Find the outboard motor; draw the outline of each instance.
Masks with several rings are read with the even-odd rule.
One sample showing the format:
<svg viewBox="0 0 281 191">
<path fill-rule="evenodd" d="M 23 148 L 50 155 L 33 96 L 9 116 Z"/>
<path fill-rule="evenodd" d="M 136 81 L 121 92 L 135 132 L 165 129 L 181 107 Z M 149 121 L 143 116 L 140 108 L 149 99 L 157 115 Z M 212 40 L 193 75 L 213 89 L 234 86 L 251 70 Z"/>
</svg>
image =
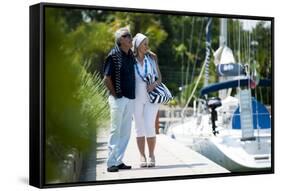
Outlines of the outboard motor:
<svg viewBox="0 0 281 191">
<path fill-rule="evenodd" d="M 208 98 L 207 103 L 208 106 L 211 110 L 211 116 L 212 126 L 213 134 L 215 135 L 219 133 L 216 129 L 217 127 L 215 123 L 216 120 L 217 122 L 217 116 L 218 118 L 216 108 L 222 105 L 221 103 L 221 99 L 217 97 L 213 97 L 209 99 Z"/>
</svg>

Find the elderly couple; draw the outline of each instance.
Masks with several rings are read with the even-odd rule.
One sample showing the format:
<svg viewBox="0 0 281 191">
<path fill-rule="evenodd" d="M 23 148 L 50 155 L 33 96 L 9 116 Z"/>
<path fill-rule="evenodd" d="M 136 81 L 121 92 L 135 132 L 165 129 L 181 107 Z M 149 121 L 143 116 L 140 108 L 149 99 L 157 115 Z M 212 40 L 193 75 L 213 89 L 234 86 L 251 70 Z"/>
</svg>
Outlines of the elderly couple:
<svg viewBox="0 0 281 191">
<path fill-rule="evenodd" d="M 136 139 L 140 156 L 140 167 L 155 167 L 155 158 L 154 151 L 156 142 L 155 121 L 159 106 L 158 104 L 153 104 L 149 102 L 148 92 L 153 90 L 161 80 L 161 74 L 157 62 L 157 58 L 155 54 L 149 51 L 148 46 L 148 38 L 139 32 L 133 39 L 128 29 L 126 28 L 121 28 L 115 32 L 115 39 L 116 45 L 110 52 L 105 61 L 104 70 L 104 81 L 106 86 L 109 91 L 109 101 L 111 116 L 111 125 L 108 143 L 108 149 L 107 172 L 117 172 L 121 169 L 131 169 L 131 167 L 123 163 L 124 154 L 130 137 L 132 119 L 134 117 L 136 133 Z M 153 83 L 149 85 L 143 80 L 148 74 L 153 75 L 157 80 Z M 147 142 L 149 153 L 148 159 L 145 154 L 145 140 Z"/>
</svg>

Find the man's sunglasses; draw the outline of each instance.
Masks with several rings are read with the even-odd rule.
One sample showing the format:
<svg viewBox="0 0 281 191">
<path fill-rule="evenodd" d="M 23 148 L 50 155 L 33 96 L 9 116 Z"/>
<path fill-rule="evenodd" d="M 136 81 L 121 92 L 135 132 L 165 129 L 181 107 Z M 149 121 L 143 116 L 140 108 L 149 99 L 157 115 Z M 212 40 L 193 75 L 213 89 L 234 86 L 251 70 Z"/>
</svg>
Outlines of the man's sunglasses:
<svg viewBox="0 0 281 191">
<path fill-rule="evenodd" d="M 124 38 L 128 38 L 126 37 L 131 38 L 132 38 L 131 34 L 128 33 L 121 36 Z"/>
</svg>

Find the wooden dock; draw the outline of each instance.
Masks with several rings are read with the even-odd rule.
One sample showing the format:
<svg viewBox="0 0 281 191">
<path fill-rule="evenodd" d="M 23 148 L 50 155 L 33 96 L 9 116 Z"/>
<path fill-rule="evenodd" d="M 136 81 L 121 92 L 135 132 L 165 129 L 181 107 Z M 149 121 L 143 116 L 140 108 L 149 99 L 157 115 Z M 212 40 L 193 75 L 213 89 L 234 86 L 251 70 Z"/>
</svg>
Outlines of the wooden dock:
<svg viewBox="0 0 281 191">
<path fill-rule="evenodd" d="M 97 143 L 97 153 L 93 155 L 90 164 L 96 164 L 96 166 L 90 165 L 84 171 L 83 181 L 107 180 L 122 179 L 142 178 L 155 177 L 176 176 L 189 175 L 208 174 L 221 173 L 228 173 L 229 171 L 220 166 L 198 153 L 170 138 L 165 135 L 157 135 L 157 140 L 155 153 L 156 159 L 156 167 L 152 168 L 139 168 L 139 155 L 136 143 L 135 137 L 134 128 L 132 128 L 132 134 L 127 149 L 124 159 L 124 163 L 132 166 L 132 170 L 119 170 L 119 172 L 111 173 L 106 172 L 107 146 L 108 130 L 102 129 L 98 132 Z M 148 150 L 146 147 L 146 154 Z"/>
</svg>

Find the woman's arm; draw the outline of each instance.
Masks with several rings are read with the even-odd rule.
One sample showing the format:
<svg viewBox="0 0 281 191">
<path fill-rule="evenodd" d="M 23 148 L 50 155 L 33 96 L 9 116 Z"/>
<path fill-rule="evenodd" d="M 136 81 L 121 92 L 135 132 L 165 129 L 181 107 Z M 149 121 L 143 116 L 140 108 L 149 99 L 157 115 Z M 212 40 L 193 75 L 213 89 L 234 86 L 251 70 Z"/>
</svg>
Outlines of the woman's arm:
<svg viewBox="0 0 281 191">
<path fill-rule="evenodd" d="M 158 78 L 157 83 L 161 83 L 162 82 L 162 78 L 160 70 L 158 64 L 158 58 L 156 54 L 154 52 L 150 51 L 148 52 L 149 54 L 153 59 L 155 61 L 157 73 L 158 74 Z"/>
<path fill-rule="evenodd" d="M 158 76 L 158 78 L 154 83 L 150 84 L 147 88 L 148 92 L 152 91 L 156 86 L 162 82 L 162 77 L 158 64 L 158 58 L 156 54 L 154 52 L 150 51 L 148 52 L 151 57 L 152 57 L 155 62 L 157 72 Z"/>
<path fill-rule="evenodd" d="M 163 82 L 162 81 L 162 77 L 158 64 L 158 60 L 159 59 L 155 60 L 156 68 L 158 76 L 158 78 L 156 82 L 159 83 Z"/>
</svg>

